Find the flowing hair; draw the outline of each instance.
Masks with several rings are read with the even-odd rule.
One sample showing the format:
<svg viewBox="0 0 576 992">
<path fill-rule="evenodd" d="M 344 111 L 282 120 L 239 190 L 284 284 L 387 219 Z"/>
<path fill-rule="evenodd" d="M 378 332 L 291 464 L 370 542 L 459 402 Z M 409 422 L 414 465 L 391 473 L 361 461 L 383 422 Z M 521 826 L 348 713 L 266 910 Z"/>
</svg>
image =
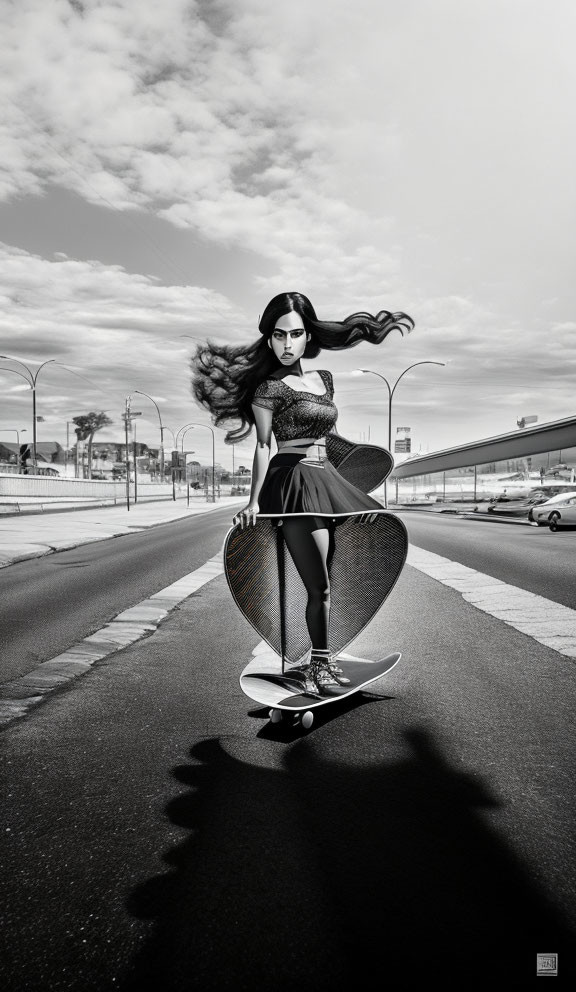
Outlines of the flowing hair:
<svg viewBox="0 0 576 992">
<path fill-rule="evenodd" d="M 345 350 L 365 341 L 378 345 L 394 330 L 407 335 L 414 327 L 413 319 L 403 312 L 392 313 L 383 309 L 375 315 L 364 312 L 353 313 L 341 321 L 319 321 L 308 297 L 296 292 L 278 294 L 267 305 L 258 324 L 262 338 L 253 344 L 245 346 L 218 345 L 210 341 L 198 346 L 191 360 L 193 394 L 198 403 L 210 412 L 214 425 L 229 427 L 225 439 L 226 443 L 237 443 L 248 437 L 254 424 L 254 417 L 251 405 L 256 387 L 280 366 L 268 343 L 278 319 L 292 310 L 301 316 L 305 330 L 310 336 L 303 358 L 316 358 L 321 350 Z"/>
</svg>

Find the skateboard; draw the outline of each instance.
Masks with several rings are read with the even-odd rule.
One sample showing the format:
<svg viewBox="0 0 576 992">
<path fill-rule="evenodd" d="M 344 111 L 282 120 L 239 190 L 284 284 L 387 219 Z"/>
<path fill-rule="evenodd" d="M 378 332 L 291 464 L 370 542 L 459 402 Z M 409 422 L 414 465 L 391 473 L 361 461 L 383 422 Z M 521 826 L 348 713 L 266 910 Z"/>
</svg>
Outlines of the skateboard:
<svg viewBox="0 0 576 992">
<path fill-rule="evenodd" d="M 299 724 L 306 730 L 314 724 L 314 710 L 355 694 L 390 672 L 400 660 L 401 652 L 395 652 L 380 660 L 372 661 L 341 652 L 335 659 L 344 676 L 350 680 L 349 684 L 324 686 L 320 692 L 307 690 L 304 677 L 293 669 L 287 668 L 283 671 L 280 656 L 273 651 L 256 649 L 253 657 L 240 675 L 240 686 L 244 694 L 258 703 L 270 707 L 269 716 L 271 723 L 279 723 L 284 717 L 291 718 L 293 727 Z"/>
</svg>

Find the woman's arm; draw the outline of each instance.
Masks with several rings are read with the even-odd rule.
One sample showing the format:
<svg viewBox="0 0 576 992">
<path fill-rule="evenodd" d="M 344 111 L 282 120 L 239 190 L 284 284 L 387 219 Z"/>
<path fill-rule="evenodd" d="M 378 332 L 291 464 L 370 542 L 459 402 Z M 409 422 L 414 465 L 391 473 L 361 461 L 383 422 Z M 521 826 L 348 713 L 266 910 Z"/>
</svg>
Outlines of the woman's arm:
<svg viewBox="0 0 576 992">
<path fill-rule="evenodd" d="M 257 439 L 253 462 L 251 491 L 248 505 L 240 511 L 234 518 L 234 523 L 255 523 L 255 517 L 259 510 L 258 499 L 269 466 L 272 425 L 272 410 L 253 404 L 252 409 L 254 414 Z"/>
</svg>

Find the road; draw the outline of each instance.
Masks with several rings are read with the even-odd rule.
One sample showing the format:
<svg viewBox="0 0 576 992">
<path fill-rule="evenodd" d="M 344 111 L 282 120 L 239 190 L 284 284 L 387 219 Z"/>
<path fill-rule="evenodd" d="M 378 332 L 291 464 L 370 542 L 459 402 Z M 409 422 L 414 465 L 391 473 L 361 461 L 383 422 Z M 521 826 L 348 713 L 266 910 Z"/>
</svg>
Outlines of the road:
<svg viewBox="0 0 576 992">
<path fill-rule="evenodd" d="M 172 614 L 151 637 L 126 648 L 2 733 L 6 823 L 2 828 L 6 954 L 2 990 L 61 992 L 305 989 L 335 989 L 389 984 L 394 988 L 412 988 L 441 974 L 444 982 L 494 981 L 522 986 L 536 975 L 536 953 L 558 953 L 560 980 L 576 978 L 573 765 L 574 662 L 476 609 L 453 590 L 408 565 L 383 610 L 353 646 L 368 657 L 400 647 L 404 659 L 377 690 L 327 713 L 307 736 L 272 727 L 238 689 L 237 675 L 259 639 L 232 604 L 223 576 L 213 579 Z M 405 514 L 413 542 L 445 557 L 452 546 L 476 569 L 485 554 L 527 562 L 534 546 L 546 547 L 539 531 L 510 526 L 448 520 Z M 205 560 L 218 550 L 226 524 L 215 519 L 197 524 Z M 147 595 L 158 555 L 139 560 L 149 577 L 137 593 Z"/>
<path fill-rule="evenodd" d="M 97 543 L 13 565 L 0 571 L 0 683 L 20 676 L 94 632 L 119 613 L 196 568 L 219 551 L 230 520 L 230 509 L 224 508 L 211 514 L 150 529 L 144 536 L 139 533 Z M 576 605 L 576 530 L 553 534 L 546 528 L 535 528 L 464 519 L 449 515 L 412 511 L 400 515 L 408 527 L 411 543 L 569 607 Z"/>
<path fill-rule="evenodd" d="M 507 522 L 499 523 L 485 519 L 473 520 L 451 514 L 443 514 L 426 511 L 411 511 L 398 514 L 407 526 L 411 543 L 514 585 L 572 608 L 576 608 L 576 529 L 553 533 L 546 527 L 535 527 Z"/>
<path fill-rule="evenodd" d="M 27 672 L 97 630 L 119 613 L 158 591 L 199 566 L 218 551 L 230 522 L 230 508 L 225 508 L 181 522 L 166 524 L 128 535 L 21 562 L 0 570 L 0 639 L 2 646 L 0 662 L 0 682 L 7 681 Z"/>
</svg>

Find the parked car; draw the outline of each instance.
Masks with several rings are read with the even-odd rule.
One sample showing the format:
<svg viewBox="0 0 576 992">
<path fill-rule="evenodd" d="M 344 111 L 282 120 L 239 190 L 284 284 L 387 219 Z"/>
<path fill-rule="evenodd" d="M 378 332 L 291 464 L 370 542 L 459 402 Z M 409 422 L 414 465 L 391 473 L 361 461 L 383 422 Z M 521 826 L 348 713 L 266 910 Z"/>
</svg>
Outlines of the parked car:
<svg viewBox="0 0 576 992">
<path fill-rule="evenodd" d="M 544 526 L 548 525 L 552 514 L 557 510 L 561 510 L 563 513 L 564 508 L 576 505 L 576 490 L 572 492 L 557 494 L 538 506 L 531 507 L 528 513 L 528 519 L 536 523 L 540 526 Z"/>
<path fill-rule="evenodd" d="M 53 478 L 60 477 L 60 472 L 57 467 L 51 466 L 44 464 L 38 464 L 36 471 L 34 473 L 31 468 L 28 470 L 28 474 L 34 474 L 42 476 L 53 477 Z"/>
<path fill-rule="evenodd" d="M 557 531 L 561 527 L 576 527 L 576 499 L 572 504 L 552 511 L 550 514 L 548 523 L 550 531 Z"/>
<path fill-rule="evenodd" d="M 507 495 L 493 499 L 487 507 L 487 512 L 505 516 L 512 516 L 529 518 L 530 510 L 545 503 L 552 497 L 573 491 L 570 486 L 544 486 L 533 489 L 528 496 L 521 498 L 511 498 Z"/>
<path fill-rule="evenodd" d="M 503 515 L 523 517 L 528 517 L 530 509 L 543 503 L 549 498 L 546 494 L 539 493 L 520 499 L 507 499 L 506 501 L 494 500 L 487 507 L 487 512 L 499 515 Z"/>
</svg>

